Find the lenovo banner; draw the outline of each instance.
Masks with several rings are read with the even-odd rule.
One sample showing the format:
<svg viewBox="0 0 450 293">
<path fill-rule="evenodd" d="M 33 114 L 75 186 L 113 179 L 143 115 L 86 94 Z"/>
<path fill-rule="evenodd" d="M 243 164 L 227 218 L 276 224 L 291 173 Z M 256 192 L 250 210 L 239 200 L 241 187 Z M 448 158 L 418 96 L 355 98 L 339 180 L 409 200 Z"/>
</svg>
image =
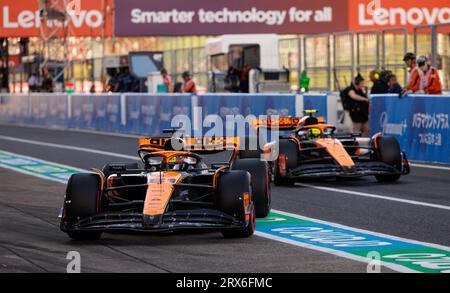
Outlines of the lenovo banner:
<svg viewBox="0 0 450 293">
<path fill-rule="evenodd" d="M 188 1 L 184 0 L 154 0 L 150 1 L 134 0 L 115 0 L 115 32 L 117 36 L 162 35 L 207 35 L 259 33 L 299 34 L 322 33 L 336 31 L 343 31 L 347 29 L 348 9 L 346 1 L 324 0 L 281 0 L 277 1 L 267 0 L 217 0 L 213 1 L 205 0 Z"/>
<path fill-rule="evenodd" d="M 40 15 L 38 0 L 1 0 L 0 13 L 0 37 L 44 37 L 54 35 L 62 36 L 64 32 L 64 27 L 68 27 L 68 36 L 100 36 L 104 35 L 108 36 L 112 34 L 113 0 L 77 0 L 55 1 L 54 8 L 67 13 L 66 26 L 64 26 L 62 20 L 43 20 Z M 67 6 L 63 5 L 66 1 Z"/>
<path fill-rule="evenodd" d="M 349 30 L 353 31 L 385 28 L 392 27 L 396 28 L 401 27 L 405 27 L 411 30 L 414 26 L 423 25 L 429 25 L 446 23 L 450 23 L 450 1 L 438 0 L 349 0 Z M 450 31 L 450 26 L 446 26 L 449 27 L 444 31 Z"/>
</svg>

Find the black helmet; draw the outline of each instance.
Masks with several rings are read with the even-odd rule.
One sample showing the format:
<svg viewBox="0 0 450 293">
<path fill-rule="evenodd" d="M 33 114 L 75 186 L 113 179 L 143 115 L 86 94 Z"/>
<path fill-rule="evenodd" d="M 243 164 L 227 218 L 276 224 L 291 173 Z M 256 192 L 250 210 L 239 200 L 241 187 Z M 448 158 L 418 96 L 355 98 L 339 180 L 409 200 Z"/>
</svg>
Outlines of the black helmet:
<svg viewBox="0 0 450 293">
<path fill-rule="evenodd" d="M 413 53 L 410 52 L 406 53 L 403 59 L 403 61 L 414 60 L 416 59 L 416 55 Z"/>
<path fill-rule="evenodd" d="M 189 71 L 184 71 L 182 74 L 182 78 L 189 78 L 190 76 L 190 75 Z"/>
</svg>

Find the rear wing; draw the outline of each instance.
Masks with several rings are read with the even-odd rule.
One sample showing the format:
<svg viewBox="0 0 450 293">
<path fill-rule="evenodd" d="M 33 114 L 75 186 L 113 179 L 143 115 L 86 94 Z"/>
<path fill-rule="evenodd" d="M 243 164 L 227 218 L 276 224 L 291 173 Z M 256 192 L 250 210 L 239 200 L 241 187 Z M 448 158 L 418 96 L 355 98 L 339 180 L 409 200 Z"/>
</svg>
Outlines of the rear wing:
<svg viewBox="0 0 450 293">
<path fill-rule="evenodd" d="M 263 118 L 255 119 L 253 123 L 253 125 L 255 129 L 262 128 L 272 129 L 273 128 L 277 128 L 285 130 L 294 130 L 298 125 L 301 119 L 301 117 L 284 117 L 282 118 Z"/>
<path fill-rule="evenodd" d="M 294 130 L 298 128 L 303 120 L 309 116 L 305 116 L 307 117 L 293 117 L 271 118 L 265 118 L 255 119 L 253 123 L 253 125 L 255 129 L 264 128 L 268 129 L 277 128 L 281 130 Z M 315 117 L 317 118 L 319 123 L 323 123 L 325 122 L 325 118 L 323 117 Z"/>
<path fill-rule="evenodd" d="M 151 152 L 172 150 L 171 145 L 177 144 L 178 147 L 182 148 L 178 151 L 188 151 L 198 153 L 208 153 L 219 152 L 228 150 L 232 150 L 236 151 L 239 147 L 240 141 L 239 137 L 185 137 L 181 138 L 169 137 L 151 137 L 147 138 L 138 139 L 139 149 Z"/>
</svg>

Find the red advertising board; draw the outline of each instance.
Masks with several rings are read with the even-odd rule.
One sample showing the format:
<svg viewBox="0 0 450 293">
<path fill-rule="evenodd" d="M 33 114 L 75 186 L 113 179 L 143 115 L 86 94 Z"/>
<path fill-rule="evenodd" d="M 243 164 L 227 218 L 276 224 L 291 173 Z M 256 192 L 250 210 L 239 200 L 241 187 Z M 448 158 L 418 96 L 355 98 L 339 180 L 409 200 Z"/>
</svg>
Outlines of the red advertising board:
<svg viewBox="0 0 450 293">
<path fill-rule="evenodd" d="M 5 37 L 37 37 L 42 36 L 41 31 L 45 34 L 53 32 L 57 35 L 63 35 L 62 22 L 55 20 L 42 20 L 39 11 L 39 0 L 2 0 L 0 8 L 0 36 Z M 68 0 L 67 3 L 72 8 L 68 14 L 69 31 L 69 36 L 100 36 L 104 35 L 109 36 L 112 34 L 112 19 L 113 15 L 112 10 L 113 0 Z M 65 9 L 64 1 L 54 1 L 56 4 L 55 8 L 60 9 Z"/>
</svg>

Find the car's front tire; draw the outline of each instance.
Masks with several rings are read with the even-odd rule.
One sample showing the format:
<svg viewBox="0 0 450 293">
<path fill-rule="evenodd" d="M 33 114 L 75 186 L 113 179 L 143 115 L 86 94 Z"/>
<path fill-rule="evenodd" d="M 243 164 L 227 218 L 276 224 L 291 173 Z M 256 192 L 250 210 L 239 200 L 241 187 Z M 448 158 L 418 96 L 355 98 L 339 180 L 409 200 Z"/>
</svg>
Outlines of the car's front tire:
<svg viewBox="0 0 450 293">
<path fill-rule="evenodd" d="M 217 184 L 215 193 L 216 197 L 217 208 L 221 211 L 229 215 L 246 224 L 246 226 L 242 228 L 223 229 L 221 232 L 225 238 L 241 238 L 250 237 L 255 232 L 255 213 L 254 204 L 252 204 L 252 208 L 249 215 L 249 219 L 247 222 L 244 201 L 244 194 L 249 194 L 251 198 L 250 174 L 246 171 L 238 170 L 234 170 L 221 174 L 217 180 Z"/>
<path fill-rule="evenodd" d="M 90 173 L 78 173 L 80 174 L 75 174 L 70 177 L 67 187 L 64 208 L 63 225 L 67 225 L 69 229 L 72 225 L 77 223 L 81 219 L 86 218 L 94 215 L 100 212 L 101 208 L 101 203 L 100 180 L 99 175 Z M 73 239 L 78 240 L 94 240 L 100 238 L 102 231 L 84 231 L 70 230 L 66 233 Z"/>
<path fill-rule="evenodd" d="M 393 167 L 400 172 L 402 168 L 402 164 L 401 151 L 400 146 L 397 140 L 393 137 L 376 137 L 376 143 L 377 147 L 374 153 L 375 159 Z M 381 175 L 375 175 L 376 179 L 380 182 L 394 182 L 398 180 L 402 176 L 399 174 L 385 174 Z"/>
</svg>

